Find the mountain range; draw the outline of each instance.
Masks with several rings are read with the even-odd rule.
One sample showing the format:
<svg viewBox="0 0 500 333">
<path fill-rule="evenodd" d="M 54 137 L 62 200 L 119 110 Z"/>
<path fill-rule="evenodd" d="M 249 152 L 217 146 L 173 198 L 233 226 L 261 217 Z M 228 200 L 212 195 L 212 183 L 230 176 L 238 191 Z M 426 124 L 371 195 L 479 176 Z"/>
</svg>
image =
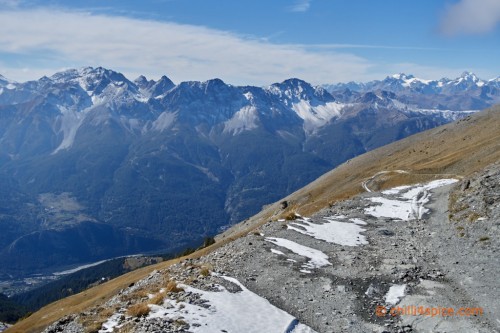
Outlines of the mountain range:
<svg viewBox="0 0 500 333">
<path fill-rule="evenodd" d="M 121 255 L 151 251 L 177 251 L 193 245 L 258 212 L 264 205 L 277 200 L 305 185 L 332 168 L 358 155 L 415 133 L 450 122 L 500 101 L 499 79 L 483 81 L 468 72 L 456 80 L 423 81 L 404 74 L 364 84 L 349 83 L 317 87 L 298 79 L 291 79 L 265 87 L 234 86 L 217 79 L 201 82 L 183 82 L 175 84 L 165 76 L 156 81 L 141 77 L 131 81 L 122 74 L 108 69 L 88 67 L 68 70 L 34 81 L 17 83 L 0 76 L 0 229 L 0 263 L 3 275 L 29 273 Z"/>
</svg>

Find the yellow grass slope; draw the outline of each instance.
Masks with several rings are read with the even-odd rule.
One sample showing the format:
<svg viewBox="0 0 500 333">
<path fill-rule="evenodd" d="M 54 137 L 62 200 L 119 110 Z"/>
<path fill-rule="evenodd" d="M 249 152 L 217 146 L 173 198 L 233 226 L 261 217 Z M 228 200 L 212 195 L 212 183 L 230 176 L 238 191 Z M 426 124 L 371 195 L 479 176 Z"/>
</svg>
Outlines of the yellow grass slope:
<svg viewBox="0 0 500 333">
<path fill-rule="evenodd" d="M 294 212 L 304 215 L 312 214 L 332 203 L 366 191 L 362 184 L 373 190 L 447 177 L 460 177 L 468 175 L 492 163 L 500 160 L 500 107 L 496 107 L 471 116 L 460 121 L 420 133 L 350 160 L 284 199 L 289 203 L 286 209 L 281 208 L 281 201 L 268 206 L 255 216 L 235 226 L 216 238 L 217 243 L 190 256 L 199 257 L 257 228 L 267 221 L 282 218 Z M 148 267 L 132 272 L 84 292 L 50 304 L 14 326 L 5 332 L 38 332 L 51 323 L 66 315 L 79 312 L 90 307 L 101 304 L 131 283 L 140 280 L 155 269 L 160 269 L 178 261 L 174 260 Z"/>
</svg>

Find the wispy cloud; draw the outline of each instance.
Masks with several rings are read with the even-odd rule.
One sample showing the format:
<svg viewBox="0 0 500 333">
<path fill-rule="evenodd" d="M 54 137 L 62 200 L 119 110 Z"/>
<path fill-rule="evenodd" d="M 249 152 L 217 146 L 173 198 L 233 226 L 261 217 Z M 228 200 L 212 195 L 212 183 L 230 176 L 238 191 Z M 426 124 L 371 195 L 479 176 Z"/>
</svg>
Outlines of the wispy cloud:
<svg viewBox="0 0 500 333">
<path fill-rule="evenodd" d="M 11 8 L 16 8 L 21 4 L 21 0 L 0 0 L 0 9 L 4 8 L 13 9 Z"/>
<path fill-rule="evenodd" d="M 300 77 L 313 83 L 321 83 L 365 78 L 372 64 L 363 58 L 349 53 L 332 50 L 309 50 L 304 46 L 277 44 L 204 27 L 115 16 L 70 11 L 37 9 L 0 12 L 2 31 L 0 35 L 0 73 L 7 74 L 13 79 L 20 81 L 35 78 L 29 77 L 30 73 L 40 74 L 43 70 L 40 66 L 45 65 L 48 75 L 57 67 L 102 66 L 120 70 L 130 77 L 141 74 L 156 78 L 165 73 L 177 82 L 185 80 L 204 80 L 218 77 L 230 83 L 263 85 L 293 77 Z M 6 54 L 20 55 L 15 65 L 7 60 Z"/>
<path fill-rule="evenodd" d="M 424 51 L 435 50 L 443 50 L 439 48 L 420 47 L 418 46 L 413 46 L 381 45 L 359 44 L 333 44 L 294 44 L 295 46 L 300 47 L 307 49 L 317 49 L 324 50 L 333 49 L 331 50 L 340 49 L 376 49 L 397 50 L 420 50 Z"/>
<path fill-rule="evenodd" d="M 295 2 L 290 8 L 291 11 L 296 12 L 304 12 L 308 11 L 311 5 L 311 1 L 313 0 L 295 0 Z"/>
<path fill-rule="evenodd" d="M 448 6 L 442 18 L 440 26 L 440 32 L 444 35 L 449 36 L 453 36 L 465 34 L 483 34 L 492 31 L 500 22 L 500 0 L 461 0 L 458 3 Z"/>
</svg>

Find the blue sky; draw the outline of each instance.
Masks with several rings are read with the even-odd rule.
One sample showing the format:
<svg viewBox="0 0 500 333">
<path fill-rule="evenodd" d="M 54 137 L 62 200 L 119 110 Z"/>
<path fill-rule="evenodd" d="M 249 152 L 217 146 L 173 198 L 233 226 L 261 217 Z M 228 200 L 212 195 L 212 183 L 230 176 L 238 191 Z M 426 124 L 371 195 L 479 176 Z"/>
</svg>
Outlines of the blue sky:
<svg viewBox="0 0 500 333">
<path fill-rule="evenodd" d="M 266 85 L 296 76 L 315 84 L 380 79 L 393 73 L 404 72 L 426 79 L 458 76 L 465 70 L 476 72 L 481 78 L 488 79 L 500 76 L 500 0 L 222 0 L 67 0 L 0 0 L 0 74 L 17 82 L 35 79 L 65 69 L 86 66 L 102 66 L 122 72 L 131 79 L 143 74 L 154 80 L 165 74 L 176 82 L 191 80 L 205 80 L 218 77 L 229 83 L 240 85 Z"/>
</svg>

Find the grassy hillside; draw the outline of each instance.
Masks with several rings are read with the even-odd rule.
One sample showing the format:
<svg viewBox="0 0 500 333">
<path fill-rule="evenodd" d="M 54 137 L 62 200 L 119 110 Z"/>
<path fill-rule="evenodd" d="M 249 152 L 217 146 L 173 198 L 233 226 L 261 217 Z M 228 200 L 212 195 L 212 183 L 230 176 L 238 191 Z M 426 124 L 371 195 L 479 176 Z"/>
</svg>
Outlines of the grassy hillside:
<svg viewBox="0 0 500 333">
<path fill-rule="evenodd" d="M 455 123 L 424 132 L 352 159 L 303 188 L 284 199 L 289 205 L 283 210 L 281 201 L 268 206 L 258 214 L 234 227 L 217 237 L 217 243 L 190 256 L 198 257 L 248 232 L 269 220 L 283 217 L 293 212 L 309 215 L 330 204 L 365 191 L 362 184 L 373 190 L 434 179 L 452 175 L 458 177 L 465 176 L 483 168 L 487 165 L 500 160 L 500 107 L 496 107 L 472 116 Z M 62 317 L 102 303 L 123 288 L 145 276 L 155 269 L 159 269 L 180 261 L 176 259 L 138 270 L 81 293 L 48 305 L 28 318 L 11 328 L 6 332 L 39 332 L 49 324 Z"/>
</svg>

